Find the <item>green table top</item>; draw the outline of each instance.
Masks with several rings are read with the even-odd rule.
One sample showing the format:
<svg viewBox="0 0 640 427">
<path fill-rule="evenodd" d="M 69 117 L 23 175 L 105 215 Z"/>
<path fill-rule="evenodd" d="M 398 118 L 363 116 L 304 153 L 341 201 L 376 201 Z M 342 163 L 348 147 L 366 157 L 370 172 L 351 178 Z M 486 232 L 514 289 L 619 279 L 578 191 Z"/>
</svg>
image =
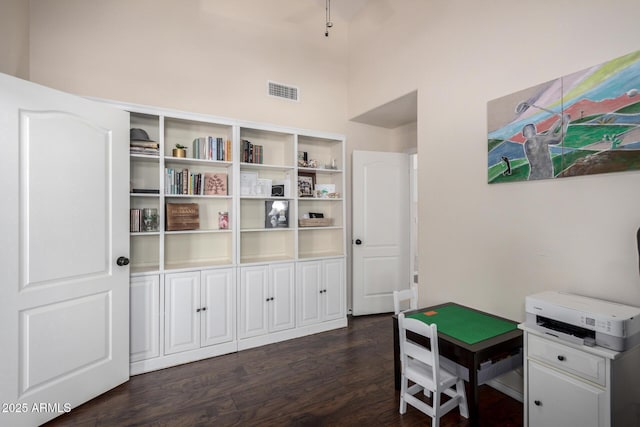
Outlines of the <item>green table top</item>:
<svg viewBox="0 0 640 427">
<path fill-rule="evenodd" d="M 454 304 L 439 307 L 431 311 L 415 313 L 406 316 L 409 318 L 414 318 L 428 324 L 437 323 L 438 331 L 464 342 L 468 344 L 474 344 L 479 342 L 502 334 L 508 332 L 517 328 L 517 323 L 498 318 Z"/>
</svg>

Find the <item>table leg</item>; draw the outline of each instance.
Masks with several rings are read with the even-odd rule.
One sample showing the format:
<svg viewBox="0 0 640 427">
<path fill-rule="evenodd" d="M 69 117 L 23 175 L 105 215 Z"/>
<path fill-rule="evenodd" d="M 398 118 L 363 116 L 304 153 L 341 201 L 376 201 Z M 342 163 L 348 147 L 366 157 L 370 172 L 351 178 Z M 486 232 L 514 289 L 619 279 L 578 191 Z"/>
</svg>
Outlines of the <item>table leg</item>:
<svg viewBox="0 0 640 427">
<path fill-rule="evenodd" d="M 469 369 L 469 383 L 470 395 L 467 396 L 468 405 L 469 409 L 469 418 L 471 426 L 478 426 L 479 410 L 479 403 L 478 380 L 478 376 L 479 362 L 477 353 L 473 355 L 473 369 Z"/>
<path fill-rule="evenodd" d="M 394 359 L 394 377 L 395 389 L 400 391 L 401 387 L 401 376 L 399 340 L 398 324 L 398 320 L 394 316 L 393 321 Z"/>
</svg>

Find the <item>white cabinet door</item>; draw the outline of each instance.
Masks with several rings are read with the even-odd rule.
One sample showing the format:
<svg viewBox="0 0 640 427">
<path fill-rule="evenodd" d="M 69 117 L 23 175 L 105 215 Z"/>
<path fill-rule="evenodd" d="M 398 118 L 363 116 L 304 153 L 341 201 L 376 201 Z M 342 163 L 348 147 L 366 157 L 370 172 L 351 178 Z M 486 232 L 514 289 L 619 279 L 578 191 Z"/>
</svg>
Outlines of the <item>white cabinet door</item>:
<svg viewBox="0 0 640 427">
<path fill-rule="evenodd" d="M 202 294 L 201 327 L 202 325 L 201 342 L 202 347 L 231 341 L 234 339 L 235 324 L 234 320 L 235 294 L 235 283 L 233 269 L 224 269 L 206 270 L 201 272 Z"/>
<path fill-rule="evenodd" d="M 344 275 L 345 266 L 344 259 L 330 259 L 322 261 L 323 281 L 323 290 L 322 297 L 324 305 L 323 320 L 331 320 L 341 318 L 345 316 L 346 302 Z"/>
<path fill-rule="evenodd" d="M 601 389 L 530 360 L 528 367 L 528 414 L 530 427 L 547 427 L 551 426 L 574 427 L 605 427 L 605 415 L 606 411 L 604 407 L 606 398 L 605 390 Z"/>
<path fill-rule="evenodd" d="M 188 272 L 184 273 L 174 273 L 165 275 L 165 355 L 200 348 L 200 317 L 199 313 L 200 305 L 200 272 Z"/>
<path fill-rule="evenodd" d="M 345 268 L 344 259 L 328 259 L 324 260 L 299 262 L 297 266 L 297 313 L 299 325 L 309 325 L 324 321 L 338 319 L 344 317 L 346 308 L 345 281 L 344 274 Z"/>
<path fill-rule="evenodd" d="M 268 331 L 268 313 L 267 309 L 268 287 L 268 266 L 260 266 L 244 267 L 241 269 L 240 298 L 240 317 L 239 334 L 240 338 L 246 338 L 266 334 Z"/>
<path fill-rule="evenodd" d="M 152 275 L 150 276 L 144 276 L 134 277 L 130 279 L 130 361 L 134 362 L 160 356 L 159 331 L 159 300 L 160 284 L 158 275 Z"/>
<path fill-rule="evenodd" d="M 320 322 L 322 318 L 321 296 L 322 284 L 322 269 L 320 261 L 307 261 L 303 262 L 298 262 L 296 268 L 296 279 L 297 287 L 296 292 L 297 306 L 297 317 L 299 326 L 314 324 Z"/>
<path fill-rule="evenodd" d="M 270 266 L 270 284 L 268 308 L 269 308 L 269 331 L 271 332 L 288 329 L 295 327 L 295 303 L 294 294 L 295 284 L 294 263 L 288 263 L 286 264 L 276 264 Z"/>
</svg>

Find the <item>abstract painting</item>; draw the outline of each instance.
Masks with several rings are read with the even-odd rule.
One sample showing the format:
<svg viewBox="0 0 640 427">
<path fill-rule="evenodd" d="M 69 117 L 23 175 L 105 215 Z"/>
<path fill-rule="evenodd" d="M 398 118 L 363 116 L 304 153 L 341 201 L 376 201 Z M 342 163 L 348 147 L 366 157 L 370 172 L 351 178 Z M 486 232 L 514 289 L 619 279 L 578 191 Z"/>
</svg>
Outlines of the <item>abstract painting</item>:
<svg viewBox="0 0 640 427">
<path fill-rule="evenodd" d="M 488 102 L 488 183 L 535 180 L 634 170 L 640 169 L 640 50 L 621 57 Z"/>
</svg>

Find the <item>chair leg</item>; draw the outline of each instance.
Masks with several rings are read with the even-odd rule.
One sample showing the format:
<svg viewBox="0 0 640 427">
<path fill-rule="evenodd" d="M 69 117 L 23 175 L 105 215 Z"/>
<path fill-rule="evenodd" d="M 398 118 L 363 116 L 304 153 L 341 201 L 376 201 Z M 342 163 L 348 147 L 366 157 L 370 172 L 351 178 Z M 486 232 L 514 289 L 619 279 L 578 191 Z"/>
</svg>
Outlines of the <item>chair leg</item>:
<svg viewBox="0 0 640 427">
<path fill-rule="evenodd" d="M 459 409 L 460 415 L 465 418 L 469 417 L 468 405 L 465 388 L 463 379 L 458 379 L 456 386 L 456 393 L 460 396 L 459 405 Z"/>
<path fill-rule="evenodd" d="M 433 413 L 432 418 L 432 427 L 439 427 L 440 423 L 441 409 L 440 411 L 441 399 L 441 393 L 437 390 L 433 392 L 432 403 L 432 409 Z"/>
<path fill-rule="evenodd" d="M 403 375 L 401 379 L 400 401 L 399 409 L 399 413 L 401 414 L 405 414 L 407 409 L 407 404 L 404 397 L 407 390 L 408 382 L 407 378 Z"/>
</svg>

